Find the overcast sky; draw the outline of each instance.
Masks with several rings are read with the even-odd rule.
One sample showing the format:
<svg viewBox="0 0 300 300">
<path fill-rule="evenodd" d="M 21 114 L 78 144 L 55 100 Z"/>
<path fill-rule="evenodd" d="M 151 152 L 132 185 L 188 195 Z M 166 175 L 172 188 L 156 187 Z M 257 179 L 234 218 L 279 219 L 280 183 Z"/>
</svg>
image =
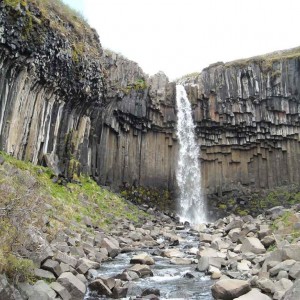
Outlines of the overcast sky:
<svg viewBox="0 0 300 300">
<path fill-rule="evenodd" d="M 219 61 L 226 61 L 253 56 L 277 50 L 300 46 L 300 0 L 250 0 L 149 0 L 63 0 L 70 5 L 83 13 L 89 22 L 99 33 L 102 46 L 121 53 L 128 58 L 139 63 L 143 70 L 150 75 L 162 70 L 172 79 L 179 77 L 188 73 L 200 71 L 212 63 Z"/>
</svg>

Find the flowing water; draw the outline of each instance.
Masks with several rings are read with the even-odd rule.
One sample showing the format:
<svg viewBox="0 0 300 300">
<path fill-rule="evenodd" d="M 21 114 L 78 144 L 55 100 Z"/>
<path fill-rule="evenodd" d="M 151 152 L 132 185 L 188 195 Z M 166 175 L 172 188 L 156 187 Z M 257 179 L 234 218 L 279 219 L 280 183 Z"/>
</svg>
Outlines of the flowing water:
<svg viewBox="0 0 300 300">
<path fill-rule="evenodd" d="M 150 267 L 153 272 L 153 277 L 141 278 L 132 282 L 132 286 L 128 289 L 127 299 L 132 299 L 141 294 L 144 289 L 149 288 L 159 289 L 161 294 L 160 299 L 201 300 L 213 300 L 211 293 L 211 286 L 214 282 L 207 276 L 204 273 L 195 271 L 196 264 L 186 265 L 174 265 L 170 264 L 170 259 L 154 254 L 155 249 L 141 249 L 141 252 L 147 252 L 152 255 L 156 263 Z M 139 251 L 131 253 L 122 253 L 120 254 L 110 262 L 104 262 L 99 270 L 99 276 L 107 278 L 116 276 L 118 274 L 122 273 L 122 271 L 131 267 L 130 260 L 132 256 L 139 253 Z M 176 248 L 183 252 L 190 248 L 198 245 L 200 237 L 192 235 L 187 231 L 180 231 L 178 233 L 183 240 Z M 110 299 L 110 298 L 98 296 L 93 296 L 90 292 L 85 296 L 85 300 L 91 300 Z M 194 278 L 190 278 L 184 275 L 187 273 L 193 274 Z M 195 258 L 195 255 L 186 255 L 185 257 Z M 160 242 L 164 242 L 162 236 Z"/>
<path fill-rule="evenodd" d="M 202 194 L 201 183 L 201 176 L 199 158 L 199 146 L 196 142 L 194 130 L 195 126 L 192 117 L 192 112 L 191 105 L 188 99 L 184 86 L 177 84 L 176 89 L 177 115 L 178 119 L 177 126 L 177 134 L 179 141 L 179 156 L 176 176 L 179 189 L 179 201 L 178 214 L 182 221 L 187 221 L 193 224 L 198 224 L 206 221 L 206 216 L 204 198 Z"/>
</svg>

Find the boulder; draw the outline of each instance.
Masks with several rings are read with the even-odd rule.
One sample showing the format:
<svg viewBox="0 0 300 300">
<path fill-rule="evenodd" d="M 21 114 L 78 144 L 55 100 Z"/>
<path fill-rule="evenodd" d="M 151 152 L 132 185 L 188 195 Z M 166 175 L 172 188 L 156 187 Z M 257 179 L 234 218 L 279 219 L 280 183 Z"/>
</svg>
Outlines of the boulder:
<svg viewBox="0 0 300 300">
<path fill-rule="evenodd" d="M 119 244 L 117 240 L 111 237 L 104 237 L 101 242 L 101 247 L 106 248 L 108 252 L 108 255 L 113 258 L 119 254 L 120 250 Z"/>
<path fill-rule="evenodd" d="M 254 288 L 249 292 L 239 297 L 234 299 L 235 300 L 270 300 L 272 299 L 268 296 L 262 293 L 258 289 Z"/>
<path fill-rule="evenodd" d="M 269 271 L 269 272 L 271 276 L 275 276 L 282 270 L 287 271 L 292 268 L 296 261 L 291 259 L 290 260 L 286 260 L 277 264 L 272 268 Z"/>
<path fill-rule="evenodd" d="M 291 244 L 293 245 L 287 245 L 282 248 L 282 258 L 283 260 L 292 259 L 296 261 L 300 261 L 300 245 L 296 244 Z"/>
<path fill-rule="evenodd" d="M 268 293 L 273 294 L 275 289 L 275 285 L 274 284 L 270 279 L 265 278 L 261 278 L 257 280 L 256 285 L 259 289 L 266 293 Z"/>
<path fill-rule="evenodd" d="M 260 241 L 260 240 L 254 237 L 245 237 L 242 243 L 241 252 L 252 252 L 256 254 L 258 254 L 265 253 L 266 251 L 265 247 L 263 245 Z"/>
<path fill-rule="evenodd" d="M 131 258 L 130 263 L 133 264 L 142 264 L 153 265 L 155 262 L 153 258 L 149 255 L 146 253 L 142 253 L 137 255 L 136 255 Z"/>
<path fill-rule="evenodd" d="M 234 279 L 222 279 L 224 280 L 220 280 L 213 285 L 212 288 L 212 294 L 215 299 L 217 299 L 230 300 L 241 296 L 247 293 L 251 290 L 249 283 L 247 281 Z"/>
<path fill-rule="evenodd" d="M 77 264 L 77 260 L 76 258 L 69 255 L 60 251 L 57 251 L 56 256 L 55 254 L 55 259 L 60 262 L 64 263 L 74 268 L 75 268 Z"/>
<path fill-rule="evenodd" d="M 242 220 L 238 219 L 235 219 L 229 223 L 225 228 L 225 230 L 224 228 L 225 232 L 228 232 L 233 229 L 238 228 L 242 228 L 242 227 L 244 223 Z"/>
<path fill-rule="evenodd" d="M 89 284 L 89 289 L 92 291 L 98 292 L 96 293 L 100 295 L 111 296 L 112 294 L 112 292 L 108 286 L 104 283 L 102 279 L 97 279 L 95 280 Z"/>
<path fill-rule="evenodd" d="M 54 299 L 56 296 L 56 294 L 52 288 L 42 280 L 38 280 L 33 286 L 33 291 L 34 291 L 36 295 L 33 294 L 33 295 L 28 298 L 31 299 L 31 297 L 36 297 L 36 299 L 38 299 L 38 295 L 42 295 L 46 294 L 47 295 L 49 299 Z M 43 298 L 45 297 L 44 295 Z"/>
<path fill-rule="evenodd" d="M 283 300 L 296 300 L 300 299 L 300 279 L 298 279 L 293 283 L 292 287 L 289 288 L 284 295 Z"/>
<path fill-rule="evenodd" d="M 65 287 L 70 294 L 72 298 L 72 300 L 82 300 L 84 296 L 86 291 L 86 287 L 84 283 L 83 283 L 75 276 L 70 272 L 64 272 L 66 273 L 62 273 L 57 280 L 63 287 Z"/>
<path fill-rule="evenodd" d="M 19 291 L 9 284 L 9 283 L 5 275 L 1 275 L 0 273 L 0 299 L 7 300 L 23 300 L 23 298 L 20 294 Z"/>
<path fill-rule="evenodd" d="M 200 257 L 200 258 L 198 262 L 198 264 L 196 268 L 197 271 L 204 272 L 208 270 L 209 266 L 209 257 L 204 256 Z"/>
<path fill-rule="evenodd" d="M 170 264 L 179 265 L 188 265 L 192 263 L 192 260 L 188 258 L 173 258 L 170 260 Z"/>
<path fill-rule="evenodd" d="M 79 258 L 77 269 L 76 267 L 77 272 L 81 274 L 85 274 L 87 273 L 89 269 L 99 269 L 100 267 L 100 263 L 93 261 L 90 260 L 86 258 L 81 258 L 80 260 Z"/>
<path fill-rule="evenodd" d="M 34 275 L 39 278 L 42 279 L 50 280 L 55 279 L 55 277 L 53 273 L 49 271 L 41 269 L 36 269 L 38 268 L 34 269 Z"/>
<path fill-rule="evenodd" d="M 51 288 L 64 300 L 71 300 L 72 298 L 71 294 L 69 293 L 67 289 L 58 282 L 52 282 L 50 285 Z"/>
<path fill-rule="evenodd" d="M 296 279 L 300 278 L 300 262 L 296 262 L 289 270 L 288 273 L 291 278 Z"/>
<path fill-rule="evenodd" d="M 136 272 L 139 276 L 140 277 L 153 276 L 153 273 L 149 266 L 147 265 L 145 265 L 137 264 L 133 266 L 128 270 Z"/>
<path fill-rule="evenodd" d="M 179 250 L 175 248 L 173 249 L 168 249 L 164 251 L 163 250 L 162 256 L 170 258 L 174 258 L 175 257 L 179 258 L 184 257 L 184 253 Z"/>
<path fill-rule="evenodd" d="M 58 261 L 53 260 L 51 259 L 47 259 L 43 264 L 41 268 L 48 271 L 52 272 L 56 277 L 59 277 L 61 275 L 62 271 L 62 269 Z"/>
</svg>

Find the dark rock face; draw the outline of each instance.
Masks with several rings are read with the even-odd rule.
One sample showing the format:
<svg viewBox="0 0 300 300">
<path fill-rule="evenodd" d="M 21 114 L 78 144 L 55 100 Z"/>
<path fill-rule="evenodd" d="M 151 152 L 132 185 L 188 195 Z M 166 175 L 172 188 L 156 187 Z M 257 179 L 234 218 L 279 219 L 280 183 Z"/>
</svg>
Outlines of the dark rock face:
<svg viewBox="0 0 300 300">
<path fill-rule="evenodd" d="M 281 185 L 299 182 L 300 176 L 298 171 L 300 154 L 299 134 L 300 130 L 299 117 L 300 106 L 299 97 L 300 71 L 300 58 L 296 56 L 287 59 L 262 57 L 261 60 L 250 60 L 244 63 L 234 62 L 230 64 L 220 64 L 209 67 L 196 77 L 184 80 L 191 101 L 194 105 L 194 115 L 197 126 L 196 130 L 201 149 L 202 171 L 204 184 L 208 192 L 223 191 L 231 191 L 241 185 L 262 188 L 270 188 Z"/>
<path fill-rule="evenodd" d="M 148 78 L 137 64 L 109 51 L 103 51 L 97 34 L 87 26 L 82 33 L 78 33 L 67 20 L 59 20 L 60 28 L 53 26 L 53 20 L 31 4 L 13 7 L 0 3 L 0 148 L 20 159 L 26 159 L 35 163 L 51 165 L 56 173 L 73 180 L 81 172 L 92 176 L 98 183 L 118 187 L 125 184 L 167 188 L 172 189 L 176 186 L 175 179 L 178 146 L 176 136 L 175 85 L 162 72 Z M 196 77 L 184 79 L 184 83 L 193 105 L 198 141 L 201 145 L 202 181 L 207 193 L 234 191 L 242 186 L 249 188 L 270 188 L 280 185 L 299 182 L 299 163 L 300 159 L 299 138 L 299 108 L 300 61 L 297 56 L 270 61 L 254 59 L 245 63 L 217 64 L 206 69 Z"/>
<path fill-rule="evenodd" d="M 169 83 L 165 74 L 159 74 L 149 79 L 135 63 L 113 53 L 103 52 L 96 33 L 88 27 L 82 36 L 73 32 L 67 20 L 62 20 L 61 29 L 51 27 L 51 20 L 47 19 L 36 7 L 20 5 L 14 8 L 0 3 L 0 62 L 1 66 L 0 81 L 0 148 L 20 159 L 25 159 L 38 163 L 46 163 L 67 178 L 75 178 L 80 171 L 93 176 L 99 183 L 118 186 L 124 183 L 157 186 L 172 187 L 174 180 L 176 150 L 172 148 L 174 136 L 173 130 L 175 122 L 174 93 L 174 83 Z M 77 44 L 84 44 L 86 49 L 78 55 Z"/>
</svg>

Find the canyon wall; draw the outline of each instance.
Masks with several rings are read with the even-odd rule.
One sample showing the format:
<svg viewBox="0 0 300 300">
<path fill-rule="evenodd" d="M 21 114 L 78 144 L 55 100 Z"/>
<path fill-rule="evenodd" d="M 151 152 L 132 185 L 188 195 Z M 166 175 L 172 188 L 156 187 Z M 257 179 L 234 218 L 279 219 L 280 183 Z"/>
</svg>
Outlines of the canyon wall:
<svg viewBox="0 0 300 300">
<path fill-rule="evenodd" d="M 65 15 L 63 10 L 52 7 L 38 7 L 31 1 L 24 1 L 17 5 L 0 4 L 0 149 L 18 158 L 50 166 L 59 174 L 73 180 L 81 172 L 93 177 L 99 183 L 117 188 L 125 184 L 167 188 L 173 190 L 176 186 L 175 174 L 178 148 L 176 130 L 175 85 L 161 72 L 151 77 L 145 74 L 136 63 L 108 50 L 103 51 L 96 32 L 81 20 Z M 226 64 L 219 63 L 206 68 L 200 74 L 186 77 L 181 80 L 186 88 L 193 107 L 201 159 L 203 184 L 206 193 L 226 192 L 245 186 L 251 188 L 267 188 L 299 182 L 300 152 L 299 145 L 299 121 L 300 49 Z"/>
<path fill-rule="evenodd" d="M 263 189 L 295 183 L 299 185 L 300 177 L 299 171 L 300 163 L 300 145 L 299 141 L 300 125 L 299 121 L 300 105 L 299 93 L 300 83 L 300 69 L 299 48 L 284 52 L 279 52 L 246 60 L 229 63 L 219 63 L 204 69 L 202 73 L 183 80 L 188 91 L 189 97 L 193 103 L 198 141 L 201 146 L 201 154 L 203 183 L 208 193 L 233 191 L 244 186 Z"/>
<path fill-rule="evenodd" d="M 167 78 L 162 72 L 150 78 L 141 70 L 137 64 L 109 51 L 103 51 L 96 32 L 75 15 L 70 17 L 70 13 L 64 6 L 58 7 L 47 1 L 36 6 L 33 1 L 24 1 L 17 4 L 0 3 L 0 149 L 5 151 L 18 158 L 28 160 L 38 164 L 45 164 L 52 167 L 57 174 L 73 179 L 81 172 L 91 176 L 101 184 L 119 186 L 126 183 L 170 188 L 174 185 L 176 148 L 173 147 L 175 116 L 174 99 L 175 83 L 169 83 Z"/>
</svg>

